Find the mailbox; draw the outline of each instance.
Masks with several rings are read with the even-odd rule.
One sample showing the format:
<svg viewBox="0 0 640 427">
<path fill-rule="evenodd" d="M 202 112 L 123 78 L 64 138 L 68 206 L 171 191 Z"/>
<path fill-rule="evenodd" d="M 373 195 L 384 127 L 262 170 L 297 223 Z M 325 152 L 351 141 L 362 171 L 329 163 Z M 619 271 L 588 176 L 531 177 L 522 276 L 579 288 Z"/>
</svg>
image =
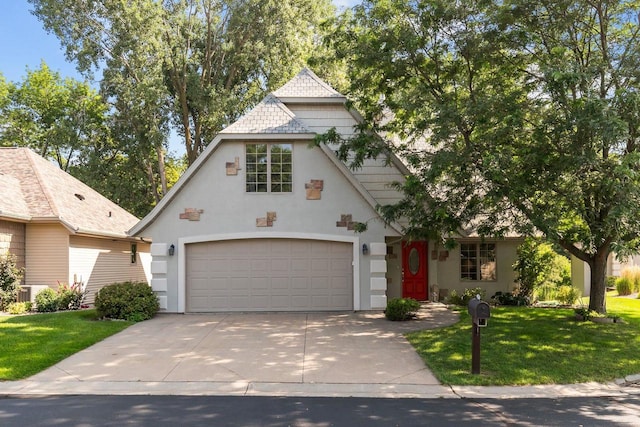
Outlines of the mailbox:
<svg viewBox="0 0 640 427">
<path fill-rule="evenodd" d="M 479 327 L 486 327 L 490 316 L 490 307 L 488 303 L 475 298 L 470 300 L 468 304 L 468 311 L 472 319 L 472 322 Z"/>
</svg>

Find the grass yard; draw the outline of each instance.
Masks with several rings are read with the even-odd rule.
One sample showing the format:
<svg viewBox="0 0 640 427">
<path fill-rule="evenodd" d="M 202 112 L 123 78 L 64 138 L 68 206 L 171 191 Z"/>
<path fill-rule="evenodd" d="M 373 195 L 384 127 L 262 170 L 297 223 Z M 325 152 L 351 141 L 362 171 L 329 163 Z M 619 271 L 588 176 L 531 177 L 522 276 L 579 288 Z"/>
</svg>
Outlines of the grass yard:
<svg viewBox="0 0 640 427">
<path fill-rule="evenodd" d="M 568 384 L 594 381 L 608 382 L 640 371 L 640 299 L 607 297 L 607 310 L 609 315 L 619 315 L 626 323 L 602 324 L 575 321 L 573 309 L 551 309 L 512 307 L 492 307 L 491 316 L 487 327 L 481 329 L 481 374 L 471 375 L 471 322 L 466 309 L 462 310 L 460 323 L 447 328 L 410 333 L 406 336 L 441 383 L 455 385 L 507 385 Z"/>
<path fill-rule="evenodd" d="M 84 310 L 42 314 L 0 317 L 0 380 L 16 380 L 26 378 L 51 366 L 69 356 L 130 326 L 133 322 L 115 321 L 97 321 L 95 310 Z"/>
</svg>

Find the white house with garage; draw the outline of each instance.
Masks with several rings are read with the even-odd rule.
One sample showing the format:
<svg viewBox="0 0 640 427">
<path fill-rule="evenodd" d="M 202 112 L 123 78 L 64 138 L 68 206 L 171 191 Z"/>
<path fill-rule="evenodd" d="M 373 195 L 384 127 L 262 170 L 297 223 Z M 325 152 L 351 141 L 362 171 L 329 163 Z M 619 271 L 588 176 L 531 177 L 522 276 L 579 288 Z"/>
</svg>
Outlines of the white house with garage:
<svg viewBox="0 0 640 427">
<path fill-rule="evenodd" d="M 519 239 L 487 240 L 461 235 L 457 249 L 447 251 L 431 242 L 405 240 L 400 224 L 384 224 L 375 206 L 393 203 L 402 196 L 388 184 L 402 180 L 409 172 L 399 159 L 393 158 L 389 165 L 382 160 L 369 160 L 359 170 L 351 170 L 340 161 L 330 147 L 311 144 L 315 136 L 333 128 L 345 136 L 351 135 L 360 115 L 345 108 L 346 98 L 305 68 L 289 82 L 269 95 L 251 111 L 219 133 L 159 204 L 130 231 L 129 235 L 152 240 L 151 284 L 166 312 L 291 311 L 366 310 L 385 308 L 388 298 L 405 296 L 423 300 L 430 299 L 437 289 L 442 297 L 449 290 L 482 286 L 490 297 L 495 291 L 512 291 L 515 277 L 512 268 Z M 368 224 L 365 232 L 353 230 L 358 222 Z"/>
</svg>

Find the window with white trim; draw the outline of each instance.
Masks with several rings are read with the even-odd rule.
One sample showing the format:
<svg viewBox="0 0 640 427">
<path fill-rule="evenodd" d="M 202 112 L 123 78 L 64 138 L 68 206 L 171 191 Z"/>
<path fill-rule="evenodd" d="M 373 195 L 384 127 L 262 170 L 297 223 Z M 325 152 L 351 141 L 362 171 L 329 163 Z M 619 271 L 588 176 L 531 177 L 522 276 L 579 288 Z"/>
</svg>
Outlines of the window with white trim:
<svg viewBox="0 0 640 427">
<path fill-rule="evenodd" d="M 281 144 L 263 143 L 261 144 L 246 144 L 246 192 L 253 193 L 281 193 L 292 192 L 292 144 Z"/>
<path fill-rule="evenodd" d="M 462 280 L 483 281 L 492 281 L 496 280 L 496 243 L 460 243 L 460 276 Z"/>
</svg>

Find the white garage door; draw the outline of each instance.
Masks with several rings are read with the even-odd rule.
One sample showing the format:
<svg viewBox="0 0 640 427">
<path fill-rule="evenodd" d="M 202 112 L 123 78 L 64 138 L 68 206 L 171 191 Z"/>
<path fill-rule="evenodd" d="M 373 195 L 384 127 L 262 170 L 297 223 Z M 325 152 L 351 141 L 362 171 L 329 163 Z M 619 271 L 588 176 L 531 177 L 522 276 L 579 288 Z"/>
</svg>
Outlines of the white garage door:
<svg viewBox="0 0 640 427">
<path fill-rule="evenodd" d="M 352 243 L 309 240 L 285 239 L 249 239 L 186 244 L 186 312 L 250 311 L 302 311 L 353 310 Z"/>
</svg>

